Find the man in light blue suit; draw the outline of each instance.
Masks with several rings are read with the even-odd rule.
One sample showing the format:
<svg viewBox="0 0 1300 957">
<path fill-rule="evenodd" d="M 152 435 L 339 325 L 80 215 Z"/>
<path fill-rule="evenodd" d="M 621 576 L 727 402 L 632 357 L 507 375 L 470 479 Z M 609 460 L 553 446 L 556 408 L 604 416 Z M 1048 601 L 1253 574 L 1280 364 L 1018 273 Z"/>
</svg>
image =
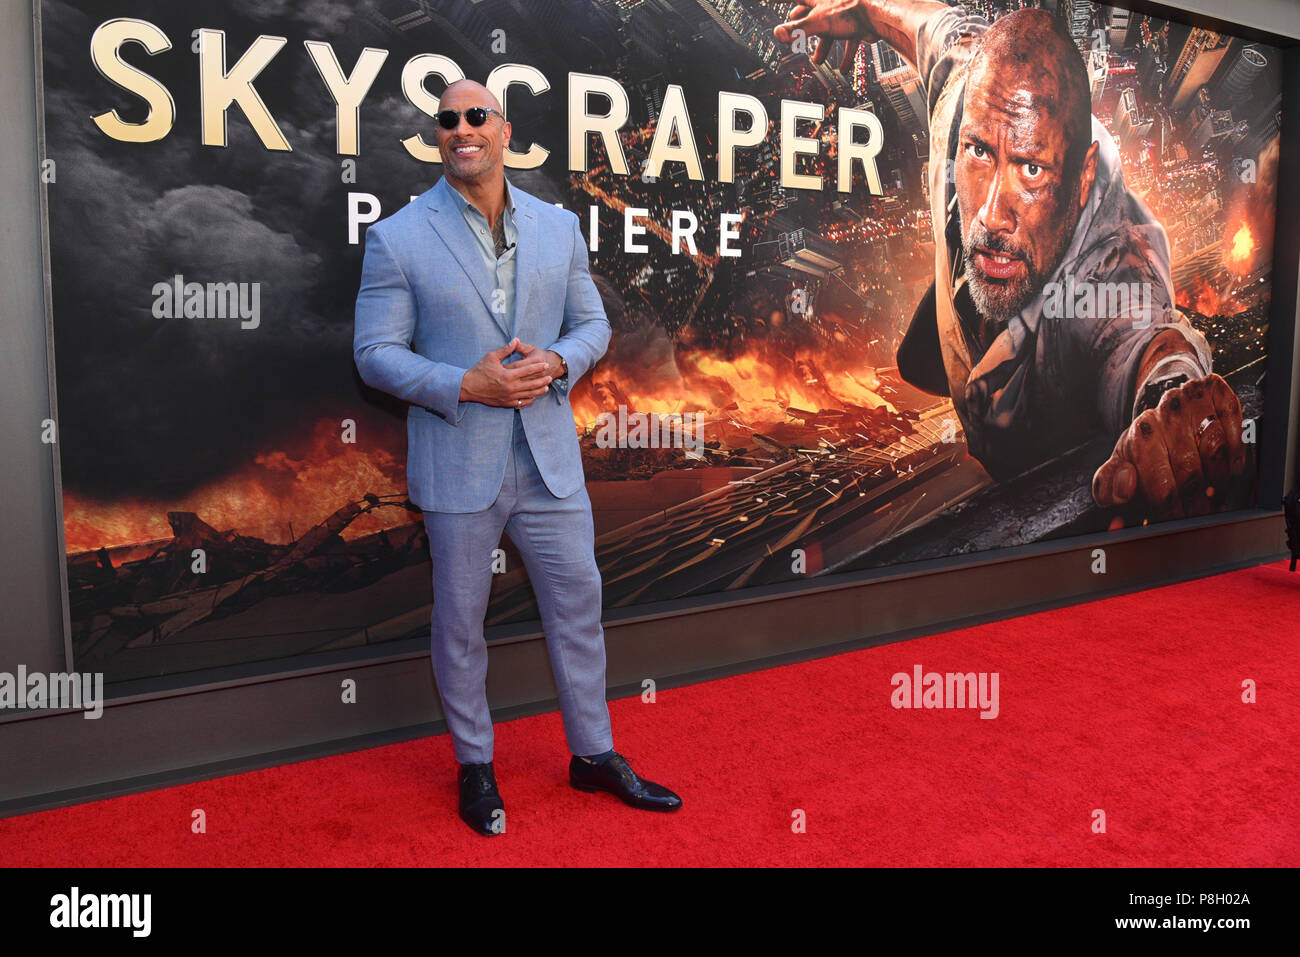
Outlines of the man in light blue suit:
<svg viewBox="0 0 1300 957">
<path fill-rule="evenodd" d="M 675 811 L 682 802 L 672 791 L 638 777 L 614 749 L 606 700 L 600 576 L 594 557 L 594 528 L 568 389 L 605 353 L 612 332 L 590 272 L 578 218 L 507 183 L 502 159 L 511 129 L 496 98 L 482 85 L 464 79 L 449 85 L 441 98 L 436 137 L 445 170 L 438 183 L 403 209 L 369 228 L 355 316 L 354 360 L 365 383 L 407 401 L 409 498 L 424 511 L 433 567 L 432 662 L 459 770 L 460 815 L 474 830 L 487 835 L 504 832 L 504 809 L 493 771 L 493 728 L 485 690 L 488 655 L 482 631 L 492 579 L 493 554 L 505 530 L 520 552 L 537 598 L 570 751 L 570 784 L 583 791 L 611 791 L 632 807 Z"/>
</svg>

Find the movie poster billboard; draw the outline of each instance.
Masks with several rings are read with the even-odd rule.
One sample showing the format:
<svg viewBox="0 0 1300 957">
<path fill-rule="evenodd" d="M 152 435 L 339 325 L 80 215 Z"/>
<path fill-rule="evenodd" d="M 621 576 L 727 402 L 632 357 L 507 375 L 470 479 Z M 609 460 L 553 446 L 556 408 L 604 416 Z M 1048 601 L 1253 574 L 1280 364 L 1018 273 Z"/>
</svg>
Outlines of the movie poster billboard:
<svg viewBox="0 0 1300 957">
<path fill-rule="evenodd" d="M 577 213 L 613 336 L 607 354 L 569 393 L 593 507 L 606 612 L 1122 528 L 1253 506 L 1269 317 L 1281 85 L 1279 51 L 1238 37 L 1097 4 L 972 0 L 932 10 L 898 50 L 862 21 L 815 30 L 818 7 L 756 0 L 195 0 L 38 0 L 59 471 L 74 661 L 118 681 L 387 644 L 428 634 L 432 588 L 422 513 L 407 499 L 405 405 L 361 383 L 352 356 L 353 318 L 367 227 L 429 190 L 441 176 L 432 121 L 446 83 L 468 76 L 496 92 L 514 129 L 505 173 L 512 186 Z M 1019 75 L 1005 67 L 1008 43 L 1064 50 L 1031 98 L 1035 123 L 1006 124 Z M 504 540 L 487 624 L 536 621 L 537 609 L 517 554 Z M 1033 22 L 1006 20 L 1028 7 L 1054 18 L 1053 36 L 1035 39 Z"/>
</svg>

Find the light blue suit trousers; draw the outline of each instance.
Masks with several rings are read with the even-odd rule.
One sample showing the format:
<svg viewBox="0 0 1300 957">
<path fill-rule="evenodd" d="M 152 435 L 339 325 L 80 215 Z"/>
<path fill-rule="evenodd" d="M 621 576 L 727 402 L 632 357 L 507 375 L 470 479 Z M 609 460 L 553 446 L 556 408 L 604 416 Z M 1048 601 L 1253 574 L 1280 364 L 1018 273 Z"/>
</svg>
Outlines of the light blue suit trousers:
<svg viewBox="0 0 1300 957">
<path fill-rule="evenodd" d="M 599 754 L 613 747 L 609 713 L 605 698 L 606 680 L 604 637 L 601 621 L 602 586 L 594 554 L 594 525 L 586 485 L 567 497 L 557 497 L 548 490 L 530 451 L 520 414 L 516 412 L 510 454 L 499 495 L 487 510 L 468 513 L 424 511 L 433 567 L 434 599 L 431 626 L 432 657 L 437 685 L 458 763 L 486 763 L 493 760 L 493 728 L 485 690 L 488 657 L 483 630 L 492 579 L 493 552 L 505 531 L 521 554 L 537 599 L 560 704 L 568 746 L 577 755 Z"/>
</svg>

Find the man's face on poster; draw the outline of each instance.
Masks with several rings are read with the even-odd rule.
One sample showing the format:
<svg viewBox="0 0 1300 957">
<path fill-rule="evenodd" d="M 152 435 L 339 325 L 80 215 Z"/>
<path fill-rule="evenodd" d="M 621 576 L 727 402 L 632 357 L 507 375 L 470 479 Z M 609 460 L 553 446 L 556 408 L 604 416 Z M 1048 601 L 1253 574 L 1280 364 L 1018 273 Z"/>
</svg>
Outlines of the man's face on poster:
<svg viewBox="0 0 1300 957">
<path fill-rule="evenodd" d="M 976 59 L 967 85 L 954 169 L 968 284 L 976 307 L 988 321 L 1003 325 L 1037 295 L 1059 264 L 1071 240 L 1092 175 L 1093 164 L 1076 162 L 1071 170 L 1066 118 L 1051 70 L 1040 65 L 1021 71 L 988 68 L 986 60 Z"/>
</svg>

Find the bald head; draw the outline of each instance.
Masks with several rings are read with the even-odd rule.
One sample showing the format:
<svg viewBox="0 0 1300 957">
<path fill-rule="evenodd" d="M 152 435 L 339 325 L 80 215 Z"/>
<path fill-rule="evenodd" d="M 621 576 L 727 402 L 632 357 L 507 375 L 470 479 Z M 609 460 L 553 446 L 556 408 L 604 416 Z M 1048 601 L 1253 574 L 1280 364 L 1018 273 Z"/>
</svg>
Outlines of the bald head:
<svg viewBox="0 0 1300 957">
<path fill-rule="evenodd" d="M 1058 19 L 1042 9 L 1027 8 L 1002 16 L 988 29 L 970 66 L 971 84 L 976 84 L 988 74 L 998 77 L 1011 102 L 1037 111 L 1045 123 L 1061 126 L 1067 146 L 1066 173 L 1075 175 L 1091 143 L 1091 97 L 1087 72 L 1079 50 Z"/>
<path fill-rule="evenodd" d="M 503 113 L 503 107 L 499 101 L 484 85 L 469 79 L 461 79 L 453 82 L 446 87 L 440 99 L 440 107 L 447 109 L 461 109 L 473 106 L 489 106 Z"/>
</svg>

